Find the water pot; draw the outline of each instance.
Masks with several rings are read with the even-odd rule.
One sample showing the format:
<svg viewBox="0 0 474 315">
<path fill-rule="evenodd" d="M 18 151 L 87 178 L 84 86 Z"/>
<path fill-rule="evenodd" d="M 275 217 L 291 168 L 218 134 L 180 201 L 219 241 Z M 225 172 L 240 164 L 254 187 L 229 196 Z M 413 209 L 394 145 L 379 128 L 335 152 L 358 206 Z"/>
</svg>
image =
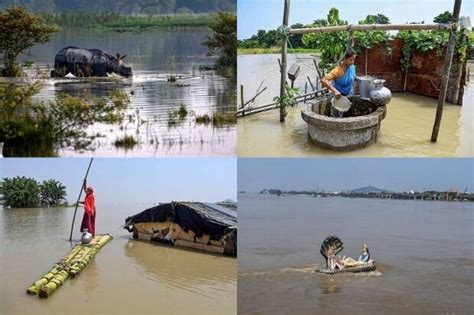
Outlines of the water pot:
<svg viewBox="0 0 474 315">
<path fill-rule="evenodd" d="M 88 229 L 84 229 L 82 234 L 81 241 L 82 244 L 89 244 L 92 239 L 92 234 L 88 232 Z"/>
<path fill-rule="evenodd" d="M 390 101 L 392 96 L 391 92 L 388 88 L 384 87 L 384 82 L 386 81 L 381 79 L 377 79 L 373 81 L 374 87 L 374 89 L 370 92 L 369 97 L 370 95 L 370 101 L 374 104 L 378 106 L 387 105 Z"/>
<path fill-rule="evenodd" d="M 366 76 L 358 77 L 360 76 L 356 77 L 356 78 L 359 84 L 359 90 L 360 98 L 366 100 L 370 100 L 370 93 L 375 87 L 374 82 L 375 78 L 371 76 Z"/>
</svg>

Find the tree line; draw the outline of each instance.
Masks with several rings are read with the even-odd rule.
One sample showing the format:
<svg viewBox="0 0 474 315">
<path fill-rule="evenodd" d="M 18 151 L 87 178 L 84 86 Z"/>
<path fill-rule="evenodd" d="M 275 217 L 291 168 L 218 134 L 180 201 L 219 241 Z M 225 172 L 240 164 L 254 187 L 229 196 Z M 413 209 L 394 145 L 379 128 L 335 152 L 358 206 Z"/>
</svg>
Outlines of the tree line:
<svg viewBox="0 0 474 315">
<path fill-rule="evenodd" d="M 252 35 L 250 38 L 238 41 L 238 48 L 269 48 L 281 45 L 281 34 L 276 30 L 258 30 L 256 34 Z M 330 10 L 327 19 L 316 19 L 310 25 L 305 25 L 298 23 L 291 25 L 291 28 L 298 28 L 321 27 L 332 26 L 336 24 L 341 25 L 348 24 L 348 21 L 339 20 L 338 23 L 334 23 Z M 378 13 L 373 15 L 369 14 L 364 20 L 359 21 L 359 24 L 390 24 L 390 18 L 382 14 Z M 312 48 L 303 42 L 301 34 L 293 34 L 288 37 L 290 48 Z M 434 18 L 432 22 L 439 23 L 449 23 L 453 21 L 452 13 L 445 11 Z"/>
<path fill-rule="evenodd" d="M 87 0 L 4 0 L 0 2 L 0 9 L 8 7 L 12 5 L 22 5 L 32 11 L 53 13 L 70 11 L 103 12 L 125 14 L 159 14 L 182 13 L 205 13 L 219 11 L 236 12 L 236 0 L 97 0 L 93 1 Z"/>
<path fill-rule="evenodd" d="M 60 182 L 53 179 L 45 180 L 41 183 L 32 178 L 30 178 L 17 176 L 12 178 L 3 178 L 2 182 L 0 182 L 0 201 L 5 208 L 32 208 L 44 206 L 49 207 L 54 207 L 67 205 L 66 197 L 67 195 L 65 186 Z"/>
</svg>

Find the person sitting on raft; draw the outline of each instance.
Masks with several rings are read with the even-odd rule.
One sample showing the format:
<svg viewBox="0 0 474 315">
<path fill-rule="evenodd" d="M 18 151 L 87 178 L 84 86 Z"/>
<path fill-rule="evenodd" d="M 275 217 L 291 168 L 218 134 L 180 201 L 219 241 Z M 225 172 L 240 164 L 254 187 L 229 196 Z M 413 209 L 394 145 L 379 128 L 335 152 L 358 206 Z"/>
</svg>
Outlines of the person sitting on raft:
<svg viewBox="0 0 474 315">
<path fill-rule="evenodd" d="M 335 94 L 336 99 L 339 99 L 341 95 L 346 96 L 350 96 L 354 95 L 354 83 L 356 76 L 356 69 L 354 64 L 356 55 L 354 51 L 348 50 L 345 54 L 342 62 L 328 73 L 326 76 L 321 79 L 321 82 L 324 87 L 331 91 Z M 330 81 L 334 82 L 332 85 Z"/>
<path fill-rule="evenodd" d="M 83 232 L 87 229 L 87 232 L 91 233 L 93 237 L 95 234 L 95 219 L 96 215 L 95 198 L 93 192 L 93 187 L 87 187 L 86 179 L 83 183 L 83 189 L 86 194 L 84 201 L 78 203 L 84 204 L 84 214 L 80 230 Z"/>
<path fill-rule="evenodd" d="M 360 256 L 358 261 L 364 263 L 368 263 L 370 260 L 370 253 L 367 245 L 365 243 L 363 246 L 362 252 Z"/>
</svg>

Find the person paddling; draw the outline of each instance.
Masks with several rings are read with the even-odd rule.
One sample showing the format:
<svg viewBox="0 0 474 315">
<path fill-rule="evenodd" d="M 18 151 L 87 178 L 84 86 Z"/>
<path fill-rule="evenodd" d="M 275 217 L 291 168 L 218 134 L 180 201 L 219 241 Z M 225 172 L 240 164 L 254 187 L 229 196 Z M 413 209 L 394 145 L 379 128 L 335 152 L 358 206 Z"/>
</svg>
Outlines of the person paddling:
<svg viewBox="0 0 474 315">
<path fill-rule="evenodd" d="M 82 233 L 85 229 L 94 236 L 95 234 L 95 219 L 96 215 L 95 198 L 93 192 L 93 188 L 88 186 L 85 178 L 83 184 L 83 189 L 86 194 L 84 201 L 80 201 L 79 203 L 84 205 L 84 214 L 83 219 L 81 225 L 81 231 Z"/>
<path fill-rule="evenodd" d="M 352 50 L 348 50 L 345 54 L 342 62 L 337 66 L 333 69 L 324 77 L 321 80 L 322 85 L 328 89 L 335 94 L 336 99 L 339 99 L 341 95 L 345 96 L 349 96 L 354 95 L 354 83 L 356 76 L 356 69 L 354 64 L 356 55 Z M 332 80 L 333 84 L 330 84 Z"/>
</svg>

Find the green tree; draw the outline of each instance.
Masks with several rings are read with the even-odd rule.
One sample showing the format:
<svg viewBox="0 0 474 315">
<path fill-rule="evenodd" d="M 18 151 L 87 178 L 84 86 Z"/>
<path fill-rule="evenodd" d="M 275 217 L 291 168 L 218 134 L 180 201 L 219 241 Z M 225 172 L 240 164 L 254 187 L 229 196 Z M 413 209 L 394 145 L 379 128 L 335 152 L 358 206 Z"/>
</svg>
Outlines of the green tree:
<svg viewBox="0 0 474 315">
<path fill-rule="evenodd" d="M 18 176 L 13 178 L 3 178 L 3 180 L 0 184 L 0 199 L 4 207 L 17 208 L 30 208 L 39 206 L 40 202 L 40 198 L 39 195 L 40 191 L 40 187 L 37 181 L 33 178 L 21 177 Z"/>
<path fill-rule="evenodd" d="M 66 187 L 56 180 L 50 179 L 51 180 L 46 180 L 41 183 L 40 188 L 41 203 L 44 203 L 51 207 L 63 205 L 66 201 Z"/>
<path fill-rule="evenodd" d="M 303 45 L 308 48 L 316 48 L 322 50 L 320 65 L 324 70 L 328 70 L 336 65 L 344 53 L 346 49 L 349 37 L 348 32 L 334 32 L 330 33 L 324 33 L 304 34 L 302 38 Z M 348 25 L 347 21 L 340 19 L 338 9 L 333 7 L 329 11 L 327 18 L 327 26 Z M 316 25 L 314 26 L 318 27 L 321 25 Z"/>
<path fill-rule="evenodd" d="M 441 13 L 433 19 L 433 22 L 438 23 L 448 23 L 455 22 L 453 18 L 452 12 L 446 11 L 442 13 Z"/>
<path fill-rule="evenodd" d="M 4 11 L 0 11 L 0 55 L 3 60 L 4 68 L 2 71 L 2 76 L 15 77 L 21 74 L 20 68 L 16 60 L 17 56 L 37 43 L 44 43 L 49 41 L 52 34 L 59 30 L 57 27 L 44 24 L 39 17 L 29 13 L 21 6 L 12 6 Z"/>
<path fill-rule="evenodd" d="M 367 15 L 365 19 L 365 20 L 359 22 L 359 24 L 390 24 L 390 21 L 388 17 L 382 14 L 378 14 L 374 15 Z"/>
<path fill-rule="evenodd" d="M 210 27 L 212 31 L 212 34 L 208 36 L 206 40 L 203 44 L 207 46 L 210 54 L 216 54 L 219 56 L 217 62 L 217 67 L 230 67 L 235 70 L 237 66 L 237 18 L 234 13 L 224 12 L 220 12 L 215 15 L 215 22 Z"/>
</svg>

